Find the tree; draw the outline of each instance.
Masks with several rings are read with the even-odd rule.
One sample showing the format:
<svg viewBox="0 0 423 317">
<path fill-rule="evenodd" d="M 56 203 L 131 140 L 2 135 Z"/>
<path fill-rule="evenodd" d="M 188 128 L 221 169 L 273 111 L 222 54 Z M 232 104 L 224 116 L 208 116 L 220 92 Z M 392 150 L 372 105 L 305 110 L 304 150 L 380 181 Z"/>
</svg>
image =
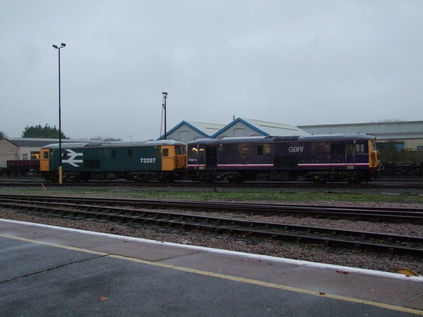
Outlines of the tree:
<svg viewBox="0 0 423 317">
<path fill-rule="evenodd" d="M 6 137 L 5 133 L 2 131 L 0 131 L 0 140 L 1 140 Z"/>
<path fill-rule="evenodd" d="M 22 134 L 22 138 L 49 138 L 58 139 L 59 137 L 59 132 L 56 126 L 52 127 L 50 125 L 46 124 L 43 128 L 41 125 L 33 126 L 29 127 L 29 126 L 26 127 Z M 67 139 L 69 137 L 66 137 L 62 130 L 61 134 L 61 138 L 63 139 Z"/>
</svg>

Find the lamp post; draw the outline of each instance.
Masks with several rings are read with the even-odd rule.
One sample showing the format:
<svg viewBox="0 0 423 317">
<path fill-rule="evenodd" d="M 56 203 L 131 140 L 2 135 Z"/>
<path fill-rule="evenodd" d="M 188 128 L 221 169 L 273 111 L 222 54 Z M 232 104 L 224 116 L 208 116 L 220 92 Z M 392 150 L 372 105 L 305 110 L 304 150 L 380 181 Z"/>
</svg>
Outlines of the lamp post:
<svg viewBox="0 0 423 317">
<path fill-rule="evenodd" d="M 61 139 L 61 133 L 62 135 L 61 128 L 61 77 L 60 64 L 61 66 L 60 59 L 60 50 L 65 47 L 66 47 L 66 43 L 61 43 L 60 46 L 52 44 L 53 48 L 57 49 L 58 53 L 58 75 L 59 95 L 59 184 L 62 184 L 63 180 L 62 165 L 62 158 Z"/>
<path fill-rule="evenodd" d="M 162 106 L 164 110 L 164 140 L 166 140 L 166 129 L 167 131 L 166 124 L 166 101 L 168 93 L 166 92 L 161 93 L 163 94 L 162 102 Z"/>
</svg>

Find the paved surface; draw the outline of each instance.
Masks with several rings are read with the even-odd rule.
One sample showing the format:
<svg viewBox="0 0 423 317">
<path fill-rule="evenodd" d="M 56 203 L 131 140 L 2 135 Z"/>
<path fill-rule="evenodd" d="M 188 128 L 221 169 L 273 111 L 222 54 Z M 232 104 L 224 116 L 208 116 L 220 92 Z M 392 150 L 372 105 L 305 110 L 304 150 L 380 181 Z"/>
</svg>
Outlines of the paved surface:
<svg viewBox="0 0 423 317">
<path fill-rule="evenodd" d="M 0 316 L 20 316 L 280 316 L 412 316 L 423 315 L 423 278 L 326 265 L 196 247 L 156 242 L 147 240 L 32 224 L 0 220 Z"/>
</svg>

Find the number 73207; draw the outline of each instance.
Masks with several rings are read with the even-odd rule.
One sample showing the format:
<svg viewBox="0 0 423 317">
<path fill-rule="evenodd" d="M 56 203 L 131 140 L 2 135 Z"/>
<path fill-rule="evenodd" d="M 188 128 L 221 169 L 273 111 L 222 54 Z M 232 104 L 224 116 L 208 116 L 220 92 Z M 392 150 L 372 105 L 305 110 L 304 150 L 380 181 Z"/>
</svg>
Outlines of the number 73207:
<svg viewBox="0 0 423 317">
<path fill-rule="evenodd" d="M 142 164 L 151 163 L 155 163 L 156 158 L 140 158 L 140 163 Z"/>
</svg>

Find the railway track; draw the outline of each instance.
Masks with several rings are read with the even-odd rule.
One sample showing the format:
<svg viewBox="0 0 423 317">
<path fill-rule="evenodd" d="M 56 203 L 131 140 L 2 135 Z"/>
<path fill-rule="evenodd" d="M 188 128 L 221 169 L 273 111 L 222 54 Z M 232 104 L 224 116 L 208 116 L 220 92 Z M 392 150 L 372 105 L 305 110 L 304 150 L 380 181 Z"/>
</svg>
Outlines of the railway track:
<svg viewBox="0 0 423 317">
<path fill-rule="evenodd" d="M 100 198 L 61 196 L 41 196 L 19 195 L 12 195 L 0 194 L 0 201 L 4 201 L 17 202 L 21 201 L 46 202 L 59 202 L 65 206 L 68 204 L 93 204 L 105 206 L 113 206 L 139 208 L 159 208 L 164 209 L 168 208 L 179 209 L 193 209 L 198 210 L 229 211 L 283 215 L 313 216 L 337 218 L 350 218 L 370 221 L 381 220 L 385 221 L 408 222 L 416 223 L 423 222 L 423 209 L 403 208 L 353 207 L 325 206 L 297 205 L 279 204 L 211 202 L 183 201 L 160 200 Z"/>
<path fill-rule="evenodd" d="M 199 216 L 190 214 L 139 209 L 141 205 L 146 204 L 150 207 L 159 208 L 159 203 L 155 201 L 104 199 L 65 197 L 49 197 L 41 196 L 37 197 L 13 195 L 0 195 L 0 206 L 11 209 L 19 209 L 27 212 L 46 213 L 50 215 L 73 219 L 89 219 L 99 221 L 123 223 L 133 225 L 146 225 L 163 226 L 180 230 L 193 230 L 221 234 L 227 234 L 255 238 L 285 241 L 292 243 L 304 243 L 318 245 L 319 247 L 344 248 L 382 253 L 390 255 L 408 255 L 423 258 L 423 238 L 338 229 L 291 225 L 275 223 L 238 220 L 218 217 Z M 231 208 L 249 207 L 252 213 L 256 207 L 268 207 L 272 205 L 228 204 L 218 203 L 214 207 L 223 210 L 234 210 Z M 209 208 L 212 204 L 208 202 L 206 207 L 200 207 L 204 203 L 182 202 L 162 202 L 169 208 L 175 208 L 175 204 L 187 203 L 177 208 Z M 287 206 L 276 205 L 282 208 Z M 348 208 L 353 209 L 359 210 L 359 208 Z M 189 203 L 192 207 L 187 207 Z"/>
<path fill-rule="evenodd" d="M 295 181 L 255 182 L 233 183 L 225 182 L 203 183 L 187 181 L 175 182 L 170 183 L 164 182 L 149 182 L 141 183 L 122 180 L 106 181 L 72 182 L 66 182 L 60 185 L 54 182 L 44 180 L 38 177 L 3 177 L 0 177 L 0 183 L 2 187 L 39 187 L 43 186 L 47 188 L 57 188 L 80 187 L 84 188 L 89 187 L 128 187 L 132 188 L 147 187 L 165 187 L 182 188 L 320 188 L 324 188 L 331 189 L 335 188 L 356 189 L 364 189 L 368 188 L 373 189 L 393 189 L 398 188 L 402 189 L 406 188 L 419 189 L 423 189 L 423 178 L 402 178 L 394 179 L 390 178 L 380 179 L 372 182 L 359 184 L 352 184 L 340 182 L 330 182 L 323 184 L 317 184 L 307 181 Z"/>
</svg>

